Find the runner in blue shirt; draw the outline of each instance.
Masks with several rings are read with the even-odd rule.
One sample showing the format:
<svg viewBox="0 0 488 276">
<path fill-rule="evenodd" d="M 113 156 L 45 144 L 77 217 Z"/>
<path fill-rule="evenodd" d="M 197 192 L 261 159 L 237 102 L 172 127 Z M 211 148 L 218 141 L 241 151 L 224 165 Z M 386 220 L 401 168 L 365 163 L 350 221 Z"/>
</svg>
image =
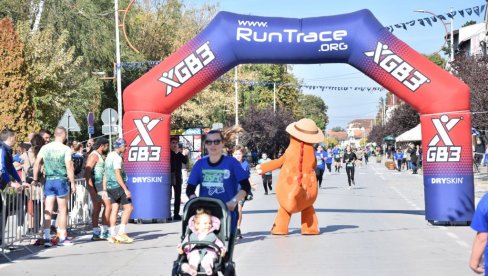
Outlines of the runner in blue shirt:
<svg viewBox="0 0 488 276">
<path fill-rule="evenodd" d="M 402 149 L 398 149 L 397 152 L 394 153 L 394 159 L 396 160 L 397 166 L 397 170 L 400 171 L 401 171 L 402 161 L 403 163 L 403 157 L 404 155 L 402 151 L 400 150 Z"/>
<path fill-rule="evenodd" d="M 331 173 L 331 168 L 333 159 L 332 154 L 332 150 L 329 148 L 324 152 L 325 162 L 327 169 L 329 173 L 330 175 Z"/>
<path fill-rule="evenodd" d="M 472 246 L 470 262 L 469 263 L 471 269 L 476 273 L 480 274 L 486 272 L 488 267 L 487 264 L 488 253 L 486 249 L 487 245 L 488 233 L 488 194 L 485 194 L 479 202 L 472 220 L 470 227 L 477 232 Z M 482 257 L 484 254 L 485 263 L 483 268 Z"/>
<path fill-rule="evenodd" d="M 223 156 L 222 151 L 226 138 L 232 137 L 240 128 L 231 128 L 230 130 L 226 130 L 224 135 L 220 130 L 211 130 L 207 135 L 205 141 L 205 147 L 208 152 L 208 158 L 203 158 L 197 161 L 193 167 L 190 174 L 186 191 L 187 196 L 191 199 L 196 196 L 195 191 L 197 186 L 200 185 L 199 196 L 216 198 L 221 200 L 226 204 L 228 209 L 231 213 L 231 230 L 233 238 L 236 232 L 237 224 L 237 205 L 239 201 L 244 199 L 250 192 L 251 188 L 249 180 L 249 174 L 243 170 L 240 163 L 234 158 L 230 156 Z"/>
<path fill-rule="evenodd" d="M 317 149 L 315 153 L 317 166 L 316 164 L 315 172 L 320 189 L 322 183 L 324 170 L 325 170 L 325 155 L 324 157 L 325 152 L 323 150 L 323 146 L 319 145 L 318 144 Z"/>
<path fill-rule="evenodd" d="M 333 150 L 332 152 L 335 163 L 335 172 L 340 173 L 340 168 L 342 167 L 341 162 L 341 149 L 340 151 L 338 144 Z"/>
</svg>

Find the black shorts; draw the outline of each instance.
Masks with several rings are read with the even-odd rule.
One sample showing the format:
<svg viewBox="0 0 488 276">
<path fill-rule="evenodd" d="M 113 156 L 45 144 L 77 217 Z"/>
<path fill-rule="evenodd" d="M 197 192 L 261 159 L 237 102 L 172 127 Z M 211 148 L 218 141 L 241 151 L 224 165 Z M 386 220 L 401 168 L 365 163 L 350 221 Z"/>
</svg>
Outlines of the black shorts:
<svg viewBox="0 0 488 276">
<path fill-rule="evenodd" d="M 131 199 L 127 197 L 122 187 L 119 187 L 114 189 L 109 189 L 108 188 L 107 193 L 112 203 L 117 203 L 122 205 L 131 204 Z"/>
<path fill-rule="evenodd" d="M 341 162 L 340 158 L 336 158 L 334 159 L 336 163 L 340 163 Z"/>
</svg>

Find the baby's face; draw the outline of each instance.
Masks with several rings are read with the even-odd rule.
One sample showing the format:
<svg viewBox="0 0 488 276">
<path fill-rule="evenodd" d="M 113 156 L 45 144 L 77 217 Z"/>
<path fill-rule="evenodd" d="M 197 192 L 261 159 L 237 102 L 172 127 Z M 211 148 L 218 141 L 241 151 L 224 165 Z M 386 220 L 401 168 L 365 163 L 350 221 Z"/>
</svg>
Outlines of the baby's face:
<svg viewBox="0 0 488 276">
<path fill-rule="evenodd" d="M 195 226 L 198 233 L 208 233 L 212 227 L 211 219 L 210 216 L 206 215 L 201 215 L 197 221 Z"/>
<path fill-rule="evenodd" d="M 242 162 L 243 158 L 243 154 L 240 150 L 236 150 L 233 154 L 233 157 L 237 159 L 240 162 Z"/>
</svg>

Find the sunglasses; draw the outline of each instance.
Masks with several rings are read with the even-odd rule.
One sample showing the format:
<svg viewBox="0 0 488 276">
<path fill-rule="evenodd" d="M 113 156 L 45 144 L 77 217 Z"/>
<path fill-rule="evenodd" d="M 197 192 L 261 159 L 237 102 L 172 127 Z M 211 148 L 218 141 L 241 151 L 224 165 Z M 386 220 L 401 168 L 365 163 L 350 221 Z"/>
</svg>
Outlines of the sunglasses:
<svg viewBox="0 0 488 276">
<path fill-rule="evenodd" d="M 217 140 L 207 140 L 205 141 L 205 145 L 211 145 L 213 143 L 215 145 L 217 145 L 221 143 L 223 141 L 219 139 Z"/>
</svg>

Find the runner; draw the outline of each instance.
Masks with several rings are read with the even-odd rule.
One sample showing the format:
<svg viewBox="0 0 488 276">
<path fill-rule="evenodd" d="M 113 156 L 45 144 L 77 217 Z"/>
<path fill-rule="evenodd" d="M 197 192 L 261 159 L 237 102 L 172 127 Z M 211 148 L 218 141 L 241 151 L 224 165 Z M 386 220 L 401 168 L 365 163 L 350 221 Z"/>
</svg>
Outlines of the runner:
<svg viewBox="0 0 488 276">
<path fill-rule="evenodd" d="M 54 132 L 55 140 L 42 147 L 35 161 L 33 175 L 33 185 L 37 184 L 42 161 L 44 165 L 45 177 L 46 181 L 44 187 L 45 204 L 44 205 L 44 246 L 49 248 L 53 245 L 50 239 L 51 216 L 55 202 L 57 202 L 58 208 L 58 216 L 57 220 L 58 224 L 57 233 L 59 237 L 59 241 L 56 245 L 72 245 L 72 242 L 67 239 L 67 233 L 66 229 L 67 223 L 67 207 L 69 192 L 68 179 L 71 184 L 71 192 L 76 193 L 76 188 L 74 180 L 74 169 L 71 157 L 71 150 L 68 146 L 64 145 L 67 135 L 65 127 L 57 127 Z"/>
<path fill-rule="evenodd" d="M 341 151 L 338 145 L 336 145 L 332 152 L 334 160 L 335 166 L 335 172 L 340 173 L 340 168 L 342 167 L 341 162 Z"/>
<path fill-rule="evenodd" d="M 109 153 L 105 161 L 105 176 L 103 182 L 103 190 L 107 192 L 102 193 L 102 198 L 109 197 L 111 202 L 110 225 L 110 238 L 107 239 L 111 243 L 132 243 L 133 239 L 127 236 L 125 229 L 130 217 L 133 207 L 131 201 L 131 194 L 125 183 L 125 175 L 122 156 L 126 148 L 126 143 L 124 139 L 118 138 L 114 143 L 114 151 Z M 115 231 L 117 217 L 120 205 L 123 205 L 123 211 L 117 235 Z"/>
<path fill-rule="evenodd" d="M 89 192 L 93 203 L 92 220 L 93 234 L 91 240 L 95 241 L 109 238 L 109 234 L 108 228 L 111 209 L 111 203 L 109 198 L 107 197 L 102 198 L 103 194 L 107 195 L 103 190 L 104 163 L 104 159 L 103 155 L 107 154 L 109 147 L 109 141 L 105 138 L 97 138 L 96 142 L 93 146 L 93 150 L 88 157 L 85 169 L 85 177 Z M 102 205 L 104 206 L 104 212 L 102 216 L 102 224 L 99 228 L 99 218 Z"/>
</svg>

